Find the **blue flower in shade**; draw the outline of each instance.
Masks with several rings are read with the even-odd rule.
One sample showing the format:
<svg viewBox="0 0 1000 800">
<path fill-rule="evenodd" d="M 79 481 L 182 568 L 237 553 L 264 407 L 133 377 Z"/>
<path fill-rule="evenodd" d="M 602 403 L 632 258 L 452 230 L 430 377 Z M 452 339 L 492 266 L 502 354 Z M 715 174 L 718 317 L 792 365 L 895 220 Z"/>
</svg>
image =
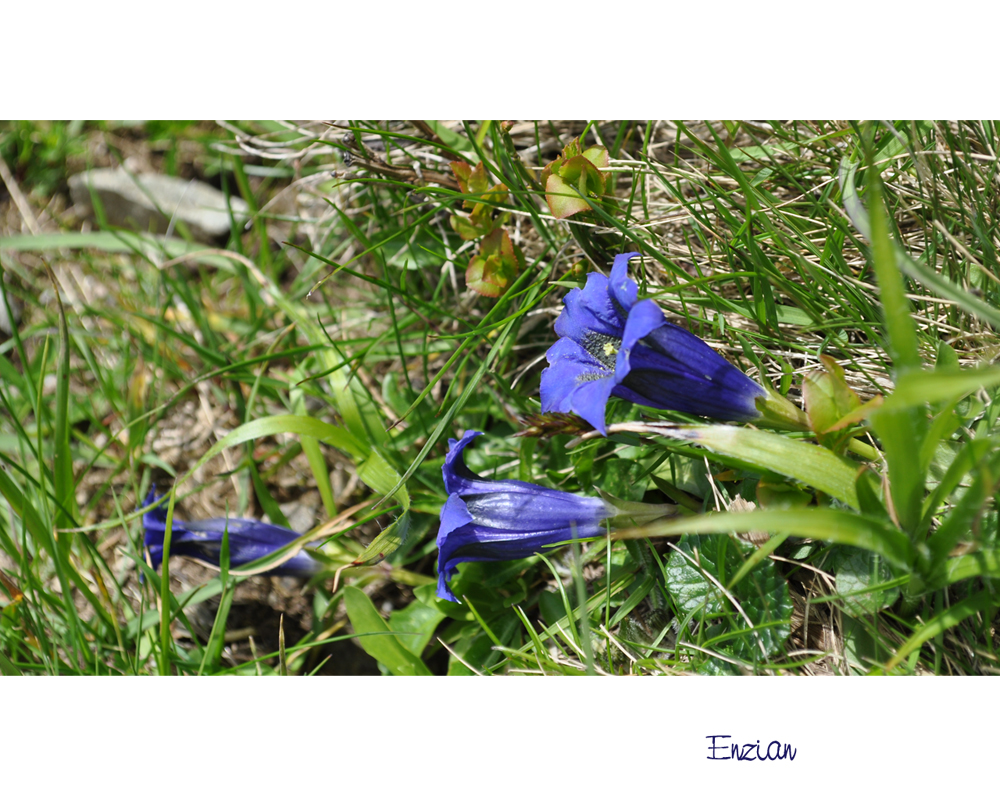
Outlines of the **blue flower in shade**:
<svg viewBox="0 0 1000 800">
<path fill-rule="evenodd" d="M 188 556 L 216 566 L 220 565 L 221 548 L 224 531 L 228 530 L 230 567 L 237 568 L 269 555 L 299 537 L 294 531 L 260 521 L 235 518 L 214 518 L 205 520 L 184 522 L 174 516 L 172 523 L 170 554 Z M 154 569 L 158 568 L 163 559 L 163 548 L 166 525 L 166 503 L 143 515 L 144 539 Z M 271 570 L 266 574 L 307 576 L 319 571 L 322 565 L 303 549 L 288 560 Z M 145 500 L 147 506 L 156 501 L 155 491 L 151 491 Z"/>
<path fill-rule="evenodd" d="M 611 394 L 648 407 L 680 411 L 722 420 L 745 421 L 760 417 L 755 398 L 767 396 L 764 389 L 733 366 L 692 333 L 667 321 L 658 305 L 651 298 L 637 302 L 638 285 L 626 276 L 628 261 L 640 254 L 629 253 L 616 256 L 609 279 L 598 273 L 589 273 L 584 289 L 572 289 L 565 298 L 565 307 L 554 327 L 560 338 L 547 352 L 548 366 L 541 375 L 541 412 L 574 412 L 606 435 L 605 408 Z"/>
<path fill-rule="evenodd" d="M 545 550 L 547 546 L 602 534 L 602 521 L 617 514 L 619 509 L 600 499 L 582 496 L 516 480 L 487 480 L 472 472 L 464 463 L 461 451 L 482 432 L 469 431 L 459 440 L 451 439 L 443 468 L 444 484 L 449 497 L 441 510 L 437 545 L 439 549 L 439 573 L 437 597 L 459 603 L 447 584 L 461 562 L 511 560 L 527 557 Z"/>
</svg>

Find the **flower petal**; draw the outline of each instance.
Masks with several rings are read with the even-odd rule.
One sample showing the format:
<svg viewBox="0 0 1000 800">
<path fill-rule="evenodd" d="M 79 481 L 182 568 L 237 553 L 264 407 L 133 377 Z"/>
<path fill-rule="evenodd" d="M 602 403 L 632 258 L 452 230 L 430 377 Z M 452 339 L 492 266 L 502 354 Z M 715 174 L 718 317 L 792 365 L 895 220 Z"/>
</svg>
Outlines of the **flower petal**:
<svg viewBox="0 0 1000 800">
<path fill-rule="evenodd" d="M 650 299 L 636 304 L 630 312 L 616 366 L 616 379 L 620 382 L 613 393 L 630 401 L 656 408 L 668 409 L 725 420 L 744 421 L 760 417 L 754 399 L 765 394 L 764 389 L 732 365 L 697 336 L 665 319 L 659 307 Z"/>
<path fill-rule="evenodd" d="M 260 521 L 236 518 L 216 518 L 186 522 L 175 517 L 172 524 L 171 543 L 171 555 L 180 555 L 198 559 L 216 566 L 220 565 L 223 535 L 228 529 L 230 566 L 237 568 L 269 555 L 299 537 L 297 533 L 288 529 Z M 162 561 L 166 522 L 166 504 L 143 515 L 144 539 L 154 570 Z M 317 572 L 322 565 L 303 549 L 288 560 L 266 573 L 280 575 L 308 575 Z M 151 492 L 146 498 L 146 506 L 156 501 L 155 492 Z"/>
<path fill-rule="evenodd" d="M 632 259 L 641 256 L 637 251 L 616 256 L 613 263 L 609 285 L 609 291 L 612 301 L 620 307 L 625 315 L 629 314 L 636 302 L 638 294 L 638 287 L 636 282 L 627 277 L 628 262 Z"/>
<path fill-rule="evenodd" d="M 447 584 L 461 562 L 519 559 L 541 551 L 546 547 L 576 538 L 599 535 L 602 529 L 601 522 L 617 513 L 617 509 L 600 499 L 577 495 L 520 481 L 486 481 L 468 470 L 461 457 L 462 450 L 480 432 L 470 431 L 459 441 L 453 441 L 443 470 L 446 486 L 464 486 L 471 491 L 449 491 L 449 496 L 441 511 L 441 522 L 437 539 L 439 554 L 438 597 L 459 603 Z"/>
<path fill-rule="evenodd" d="M 576 413 L 601 432 L 605 433 L 605 406 L 615 384 L 614 372 L 589 354 L 582 346 L 570 339 L 564 338 L 557 341 L 546 354 L 551 365 L 542 372 L 540 389 L 542 412 Z"/>
<path fill-rule="evenodd" d="M 445 488 L 449 495 L 455 494 L 463 496 L 492 492 L 497 490 L 497 486 L 503 486 L 505 491 L 534 494 L 538 487 L 533 484 L 515 480 L 496 481 L 485 479 L 472 471 L 464 462 L 462 451 L 476 437 L 483 433 L 469 430 L 465 433 L 461 440 L 449 439 L 449 450 L 442 468 Z"/>
<path fill-rule="evenodd" d="M 556 323 L 556 332 L 562 337 L 547 353 L 550 366 L 542 372 L 542 411 L 575 412 L 605 434 L 605 406 L 611 393 L 633 403 L 727 420 L 751 420 L 760 417 L 755 398 L 766 395 L 764 389 L 729 363 L 695 335 L 667 321 L 660 307 L 651 299 L 638 301 L 638 285 L 628 277 L 628 262 L 640 254 L 628 253 L 615 257 L 609 280 L 592 272 L 584 289 L 571 291 L 565 299 L 566 307 Z"/>
<path fill-rule="evenodd" d="M 662 326 L 669 324 L 659 306 L 653 301 L 647 299 L 636 304 L 632 307 L 629 313 L 616 361 L 615 374 L 616 381 L 620 384 L 625 380 L 631 368 L 631 353 L 639 341 Z"/>
<path fill-rule="evenodd" d="M 473 522 L 473 518 L 467 508 L 465 503 L 458 494 L 450 494 L 440 513 L 440 525 L 437 540 L 438 547 L 440 547 L 451 532 Z"/>
<path fill-rule="evenodd" d="M 599 273 L 593 272 L 588 274 L 586 285 L 583 289 L 572 289 L 564 298 L 564 308 L 555 325 L 555 333 L 561 337 L 567 337 L 581 343 L 588 333 L 596 333 L 620 338 L 625 324 L 624 316 L 613 306 L 608 289 L 608 279 Z"/>
</svg>

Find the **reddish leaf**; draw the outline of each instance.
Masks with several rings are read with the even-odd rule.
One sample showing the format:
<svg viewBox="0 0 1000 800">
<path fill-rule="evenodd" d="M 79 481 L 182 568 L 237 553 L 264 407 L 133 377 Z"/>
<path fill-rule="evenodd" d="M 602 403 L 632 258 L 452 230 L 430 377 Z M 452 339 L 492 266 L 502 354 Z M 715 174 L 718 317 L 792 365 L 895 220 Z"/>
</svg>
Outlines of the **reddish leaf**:
<svg viewBox="0 0 1000 800">
<path fill-rule="evenodd" d="M 576 190 L 567 184 L 559 175 L 553 174 L 548 177 L 546 184 L 546 201 L 554 218 L 563 219 L 579 212 L 589 210 L 591 205 L 578 194 Z"/>
<path fill-rule="evenodd" d="M 606 147 L 600 146 L 593 146 L 584 151 L 581 155 L 599 169 L 607 169 L 610 165 L 610 157 Z"/>
<path fill-rule="evenodd" d="M 471 165 L 461 161 L 451 161 L 450 166 L 459 184 L 462 193 L 469 193 L 468 184 L 472 169 Z"/>
<path fill-rule="evenodd" d="M 491 297 L 498 297 L 506 290 L 518 273 L 522 259 L 518 249 L 513 246 L 508 234 L 502 229 L 496 229 L 483 239 L 479 254 L 471 259 L 466 274 L 467 286 L 481 295 Z"/>
</svg>

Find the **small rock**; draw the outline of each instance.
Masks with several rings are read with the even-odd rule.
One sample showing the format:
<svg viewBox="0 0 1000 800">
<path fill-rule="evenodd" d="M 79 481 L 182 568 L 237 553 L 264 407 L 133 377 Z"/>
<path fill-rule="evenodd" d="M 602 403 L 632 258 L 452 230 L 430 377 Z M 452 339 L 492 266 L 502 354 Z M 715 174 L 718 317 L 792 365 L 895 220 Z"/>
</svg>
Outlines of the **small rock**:
<svg viewBox="0 0 1000 800">
<path fill-rule="evenodd" d="M 207 242 L 230 233 L 230 223 L 224 194 L 206 183 L 157 174 L 131 174 L 123 169 L 110 168 L 92 170 L 69 177 L 70 192 L 74 203 L 93 216 L 91 191 L 99 198 L 109 224 L 160 233 L 166 232 L 171 219 L 184 222 L 196 240 Z M 249 209 L 248 204 L 239 197 L 231 197 L 231 207 L 238 223 L 246 219 Z"/>
</svg>

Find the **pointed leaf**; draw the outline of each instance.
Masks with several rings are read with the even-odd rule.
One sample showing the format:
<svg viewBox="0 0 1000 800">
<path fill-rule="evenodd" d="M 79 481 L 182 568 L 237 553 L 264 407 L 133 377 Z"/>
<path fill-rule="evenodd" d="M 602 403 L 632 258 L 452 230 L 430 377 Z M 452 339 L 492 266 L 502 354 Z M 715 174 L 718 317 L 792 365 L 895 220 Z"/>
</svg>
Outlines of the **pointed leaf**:
<svg viewBox="0 0 1000 800">
<path fill-rule="evenodd" d="M 878 553 L 897 566 L 907 569 L 912 558 L 913 548 L 908 538 L 897 528 L 885 521 L 834 508 L 808 508 L 789 510 L 706 514 L 667 522 L 659 522 L 640 528 L 619 531 L 612 534 L 612 539 L 638 539 L 680 535 L 688 533 L 713 533 L 724 534 L 759 530 L 821 540 L 834 543 L 851 545 Z"/>
<path fill-rule="evenodd" d="M 353 586 L 347 586 L 344 591 L 344 600 L 345 608 L 355 632 L 359 634 L 358 641 L 367 653 L 381 663 L 394 675 L 428 675 L 432 674 L 421 659 L 406 649 L 391 631 L 370 600 L 361 590 Z"/>
<path fill-rule="evenodd" d="M 751 466 L 779 474 L 820 490 L 854 508 L 859 508 L 855 485 L 856 475 L 860 466 L 822 447 L 803 441 L 791 439 L 769 431 L 735 427 L 728 425 L 690 425 L 670 427 L 649 425 L 648 432 L 698 443 L 713 452 L 737 458 Z"/>
</svg>

